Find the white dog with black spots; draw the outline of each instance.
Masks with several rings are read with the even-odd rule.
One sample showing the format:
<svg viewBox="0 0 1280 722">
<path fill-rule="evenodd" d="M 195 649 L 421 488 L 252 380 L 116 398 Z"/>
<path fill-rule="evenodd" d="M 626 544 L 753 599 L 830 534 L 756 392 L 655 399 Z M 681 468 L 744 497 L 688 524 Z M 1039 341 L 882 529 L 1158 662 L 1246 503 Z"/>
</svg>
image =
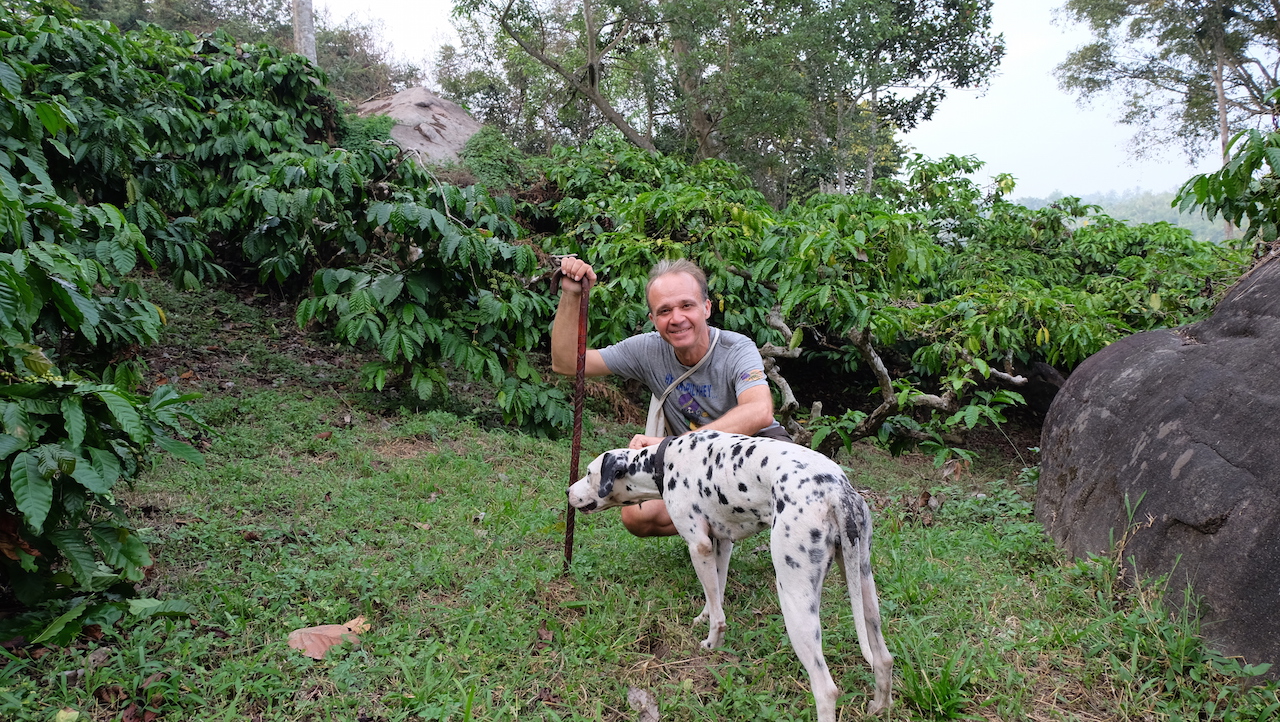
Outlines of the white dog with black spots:
<svg viewBox="0 0 1280 722">
<path fill-rule="evenodd" d="M 721 646 L 726 626 L 723 604 L 728 567 L 733 543 L 770 527 L 771 551 L 781 609 L 794 651 L 809 674 L 819 722 L 835 722 L 838 691 L 823 656 L 819 610 L 822 585 L 834 559 L 845 574 L 862 655 L 874 670 L 875 692 L 868 711 L 875 715 L 891 707 L 892 658 L 882 635 L 877 593 L 870 563 L 871 521 L 868 507 L 839 466 L 819 452 L 785 441 L 713 431 L 702 431 L 665 439 L 662 443 L 637 450 L 619 449 L 603 453 L 590 463 L 587 475 L 568 489 L 569 503 L 584 513 L 662 498 L 674 524 L 687 545 L 706 598 L 705 607 L 694 623 L 709 622 L 709 635 L 700 645 L 707 650 Z"/>
</svg>

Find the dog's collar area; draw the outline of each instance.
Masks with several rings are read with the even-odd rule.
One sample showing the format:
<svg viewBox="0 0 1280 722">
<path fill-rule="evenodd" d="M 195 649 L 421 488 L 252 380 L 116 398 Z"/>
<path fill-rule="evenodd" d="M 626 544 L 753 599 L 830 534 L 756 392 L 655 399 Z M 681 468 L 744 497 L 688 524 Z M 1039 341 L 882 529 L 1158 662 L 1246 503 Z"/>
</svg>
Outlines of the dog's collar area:
<svg viewBox="0 0 1280 722">
<path fill-rule="evenodd" d="M 664 496 L 664 484 L 663 479 L 665 467 L 665 455 L 667 447 L 676 436 L 668 436 L 661 439 L 654 454 L 654 479 L 660 496 Z"/>
</svg>

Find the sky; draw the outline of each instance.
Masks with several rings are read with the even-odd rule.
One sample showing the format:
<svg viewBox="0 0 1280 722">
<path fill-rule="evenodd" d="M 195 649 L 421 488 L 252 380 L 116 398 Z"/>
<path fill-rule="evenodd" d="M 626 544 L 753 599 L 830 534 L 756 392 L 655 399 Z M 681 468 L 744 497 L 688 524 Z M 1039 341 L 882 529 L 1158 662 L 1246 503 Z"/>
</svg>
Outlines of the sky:
<svg viewBox="0 0 1280 722">
<path fill-rule="evenodd" d="M 1128 150 L 1134 128 L 1118 124 L 1119 102 L 1105 97 L 1094 101 L 1090 107 L 1081 107 L 1073 96 L 1060 90 L 1051 70 L 1073 50 L 1089 40 L 1085 29 L 1055 20 L 1055 11 L 1065 0 L 995 0 L 993 7 L 994 30 L 1004 35 L 1007 50 L 997 75 L 985 91 L 950 91 L 933 118 L 905 136 L 906 145 L 933 159 L 947 154 L 974 155 L 987 164 L 974 178 L 982 183 L 999 173 L 1011 173 L 1018 183 L 1012 197 L 1044 197 L 1052 194 L 1081 195 L 1094 193 L 1174 190 L 1193 174 L 1212 170 L 1215 164 L 1211 152 L 1197 166 L 1190 163 L 1179 147 L 1171 146 L 1163 157 L 1136 160 Z M 448 20 L 452 5 L 449 0 L 313 0 L 317 13 L 326 9 L 334 21 L 352 17 L 377 25 L 393 57 L 427 67 L 440 44 L 459 41 Z"/>
</svg>

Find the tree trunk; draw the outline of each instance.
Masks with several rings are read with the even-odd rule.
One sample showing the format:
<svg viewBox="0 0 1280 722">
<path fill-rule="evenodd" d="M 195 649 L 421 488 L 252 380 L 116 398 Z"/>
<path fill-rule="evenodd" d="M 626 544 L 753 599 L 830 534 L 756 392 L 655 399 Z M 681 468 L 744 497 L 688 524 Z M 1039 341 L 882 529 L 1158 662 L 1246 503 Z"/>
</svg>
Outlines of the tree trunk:
<svg viewBox="0 0 1280 722">
<path fill-rule="evenodd" d="M 690 125 L 693 131 L 698 145 L 696 157 L 702 159 L 719 157 L 721 151 L 714 139 L 715 120 L 699 103 L 700 71 L 692 57 L 689 43 L 683 39 L 677 38 L 672 40 L 672 51 L 676 58 L 677 74 L 677 82 L 684 99 Z"/>
<path fill-rule="evenodd" d="M 1214 71 L 1212 78 L 1215 86 L 1222 158 L 1224 168 L 1230 162 L 1229 151 L 1230 134 L 1227 111 L 1227 102 L 1225 90 L 1225 68 L 1226 64 L 1225 31 L 1225 21 L 1220 4 L 1215 3 L 1213 10 L 1218 16 L 1215 20 L 1218 24 L 1213 32 Z M 1227 240 L 1233 239 L 1235 234 L 1234 224 L 1227 220 L 1225 224 L 1224 235 Z"/>
<path fill-rule="evenodd" d="M 308 58 L 314 64 L 317 60 L 313 5 L 312 0 L 292 0 L 293 25 L 295 52 Z"/>
<path fill-rule="evenodd" d="M 583 78 L 567 69 L 517 32 L 509 23 L 510 4 L 497 19 L 501 28 L 511 38 L 530 56 L 559 75 L 576 91 L 588 99 L 601 113 L 612 124 L 634 145 L 650 152 L 657 153 L 656 148 L 650 139 L 633 127 L 620 112 L 615 109 L 599 90 L 598 85 L 601 59 L 613 45 L 597 53 L 597 40 L 594 35 L 595 26 L 590 3 L 584 2 L 584 18 L 586 29 L 585 48 L 587 55 Z M 621 39 L 624 30 L 614 42 Z"/>
<path fill-rule="evenodd" d="M 868 195 L 872 194 L 874 169 L 877 147 L 877 138 L 879 127 L 879 120 L 876 108 L 877 88 L 873 85 L 870 98 L 870 104 L 871 120 L 867 154 L 866 159 L 863 192 Z"/>
</svg>

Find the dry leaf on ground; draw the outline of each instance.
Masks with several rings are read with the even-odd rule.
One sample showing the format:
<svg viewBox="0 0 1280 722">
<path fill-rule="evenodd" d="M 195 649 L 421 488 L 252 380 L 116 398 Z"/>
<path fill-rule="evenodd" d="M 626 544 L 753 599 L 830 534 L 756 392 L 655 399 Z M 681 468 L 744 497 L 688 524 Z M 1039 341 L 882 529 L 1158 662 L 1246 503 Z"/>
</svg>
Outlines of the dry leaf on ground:
<svg viewBox="0 0 1280 722">
<path fill-rule="evenodd" d="M 640 713 L 637 722 L 659 722 L 659 710 L 657 702 L 652 693 L 645 688 L 629 687 L 627 696 L 627 700 L 630 707 Z"/>
<path fill-rule="evenodd" d="M 323 625 L 295 630 L 289 634 L 288 643 L 290 647 L 302 651 L 304 655 L 318 660 L 322 659 L 330 648 L 344 642 L 359 644 L 360 640 L 358 634 L 366 632 L 371 628 L 366 622 L 364 617 L 360 616 L 344 624 Z"/>
</svg>

